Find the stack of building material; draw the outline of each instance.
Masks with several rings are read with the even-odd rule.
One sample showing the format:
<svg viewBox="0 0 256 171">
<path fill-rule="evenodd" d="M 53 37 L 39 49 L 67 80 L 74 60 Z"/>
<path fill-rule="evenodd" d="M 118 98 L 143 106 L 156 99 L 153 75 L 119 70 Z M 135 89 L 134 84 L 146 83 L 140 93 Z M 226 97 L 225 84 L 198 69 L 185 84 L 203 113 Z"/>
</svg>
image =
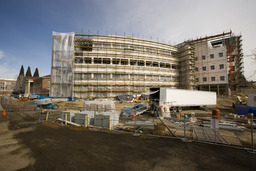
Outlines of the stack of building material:
<svg viewBox="0 0 256 171">
<path fill-rule="evenodd" d="M 95 118 L 95 124 L 93 125 L 98 126 L 100 126 L 100 122 L 101 123 L 103 127 L 109 127 L 109 120 L 110 118 L 111 126 L 112 127 L 118 124 L 119 122 L 119 114 L 116 112 L 102 112 L 100 113 L 98 114 L 100 115 L 96 115 Z M 102 119 L 102 123 L 101 121 Z"/>
<path fill-rule="evenodd" d="M 104 115 L 96 115 L 94 119 L 95 123 L 94 121 L 94 126 L 97 126 L 106 128 L 110 127 L 109 126 L 110 119 L 109 121 L 110 116 Z"/>
<path fill-rule="evenodd" d="M 114 101 L 110 100 L 104 100 L 102 101 L 96 100 L 94 101 L 85 101 L 84 104 L 84 110 L 87 111 L 91 111 L 106 112 L 115 112 L 115 105 Z"/>
<path fill-rule="evenodd" d="M 86 124 L 88 125 L 92 125 L 107 128 L 109 128 L 109 123 L 111 123 L 111 128 L 119 123 L 119 114 L 115 112 L 103 112 L 99 113 L 96 111 L 86 111 L 66 110 L 68 111 L 63 111 L 60 113 L 60 117 L 63 121 L 66 120 L 66 116 L 67 116 L 67 120 L 68 122 L 72 122 L 81 125 L 85 125 L 85 121 L 87 122 Z"/>
<path fill-rule="evenodd" d="M 98 112 L 92 111 L 83 111 L 79 112 L 76 112 L 75 115 L 75 120 L 74 122 L 81 125 L 85 125 L 85 121 L 86 119 L 87 125 L 94 125 L 94 118 L 97 113 Z"/>
<path fill-rule="evenodd" d="M 60 116 L 59 117 L 64 120 L 66 119 L 65 117 L 67 114 L 67 121 L 74 122 L 75 122 L 75 113 L 79 111 L 71 110 L 66 110 L 68 111 L 64 111 L 60 112 Z"/>
</svg>

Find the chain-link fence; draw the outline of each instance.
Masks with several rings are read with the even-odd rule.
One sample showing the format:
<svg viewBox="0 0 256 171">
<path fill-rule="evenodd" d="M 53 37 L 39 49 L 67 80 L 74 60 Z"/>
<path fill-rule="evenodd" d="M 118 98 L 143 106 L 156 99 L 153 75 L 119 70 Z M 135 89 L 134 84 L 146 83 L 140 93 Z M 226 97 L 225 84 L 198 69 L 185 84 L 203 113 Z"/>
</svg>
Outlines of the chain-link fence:
<svg viewBox="0 0 256 171">
<path fill-rule="evenodd" d="M 172 113 L 169 117 L 157 118 L 152 115 L 150 111 L 147 111 L 140 115 L 135 116 L 135 115 L 119 117 L 119 113 L 114 112 L 94 111 L 84 111 L 83 106 L 75 105 L 71 102 L 62 103 L 58 103 L 59 107 L 58 109 L 41 109 L 42 106 L 38 106 L 31 101 L 21 101 L 8 96 L 3 96 L 1 99 L 1 105 L 7 111 L 5 112 L 12 111 L 19 112 L 24 115 L 31 117 L 40 122 L 57 122 L 68 125 L 75 125 L 89 128 L 100 129 L 107 129 L 122 132 L 129 132 L 137 134 L 141 134 L 157 136 L 163 136 L 181 139 L 185 141 L 198 141 L 207 143 L 211 143 L 237 147 L 238 148 L 244 148 L 256 152 L 254 150 L 256 139 L 255 125 L 256 121 L 250 114 L 246 116 L 233 114 L 219 116 L 218 119 L 212 119 L 212 115 L 208 115 L 193 113 Z"/>
</svg>

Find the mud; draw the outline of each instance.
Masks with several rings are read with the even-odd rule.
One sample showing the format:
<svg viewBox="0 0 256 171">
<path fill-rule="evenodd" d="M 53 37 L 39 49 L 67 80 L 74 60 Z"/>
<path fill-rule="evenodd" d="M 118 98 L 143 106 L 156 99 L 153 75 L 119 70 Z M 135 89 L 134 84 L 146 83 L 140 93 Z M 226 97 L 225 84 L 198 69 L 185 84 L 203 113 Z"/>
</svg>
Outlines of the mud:
<svg viewBox="0 0 256 171">
<path fill-rule="evenodd" d="M 20 147 L 18 151 L 14 149 L 6 152 L 4 157 L 12 155 L 12 160 L 5 162 L 1 159 L 0 166 L 4 166 L 4 170 L 16 170 L 16 169 L 27 170 L 256 170 L 256 164 L 255 166 L 256 155 L 243 150 L 220 146 L 194 142 L 183 142 L 177 139 L 162 138 L 142 136 L 133 136 L 129 134 L 119 134 L 107 131 L 102 132 L 92 131 L 82 128 L 77 128 L 54 124 L 41 123 L 18 113 L 13 112 L 9 112 L 5 118 L 1 117 L 0 120 L 1 129 L 8 121 L 8 130 L 15 132 L 10 139 L 16 142 L 17 147 Z M 13 169 L 13 165 L 19 166 Z M 20 160 L 25 157 L 26 161 Z M 0 137 L 4 138 L 5 134 Z"/>
</svg>

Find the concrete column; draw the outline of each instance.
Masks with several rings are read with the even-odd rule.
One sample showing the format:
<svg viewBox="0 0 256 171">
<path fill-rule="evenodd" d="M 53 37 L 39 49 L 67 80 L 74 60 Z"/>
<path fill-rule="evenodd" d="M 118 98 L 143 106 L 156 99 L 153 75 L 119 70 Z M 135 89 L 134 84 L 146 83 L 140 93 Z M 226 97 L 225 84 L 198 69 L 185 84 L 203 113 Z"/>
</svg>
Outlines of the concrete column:
<svg viewBox="0 0 256 171">
<path fill-rule="evenodd" d="M 225 88 L 226 86 L 225 90 L 226 88 L 226 95 L 229 96 L 230 96 L 231 92 L 230 94 L 230 90 L 228 84 L 226 84 Z"/>
<path fill-rule="evenodd" d="M 217 95 L 220 95 L 219 90 L 219 85 L 217 85 Z"/>
</svg>

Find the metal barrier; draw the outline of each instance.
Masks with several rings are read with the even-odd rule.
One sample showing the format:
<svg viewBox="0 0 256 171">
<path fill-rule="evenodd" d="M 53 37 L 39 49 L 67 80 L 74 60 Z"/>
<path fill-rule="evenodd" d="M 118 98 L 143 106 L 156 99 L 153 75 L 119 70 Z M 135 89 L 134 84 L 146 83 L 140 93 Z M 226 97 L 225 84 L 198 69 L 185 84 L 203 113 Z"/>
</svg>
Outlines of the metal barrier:
<svg viewBox="0 0 256 171">
<path fill-rule="evenodd" d="M 201 117 L 195 117 L 199 114 L 190 115 L 192 114 L 181 114 L 179 113 L 171 114 L 171 117 L 155 118 L 149 112 L 144 115 L 132 117 L 124 117 L 114 118 L 101 116 L 94 118 L 94 124 L 91 123 L 89 115 L 84 115 L 77 118 L 81 126 L 86 127 L 90 127 L 106 129 L 118 131 L 126 131 L 137 134 L 157 135 L 181 139 L 184 141 L 197 141 L 222 145 L 232 146 L 240 148 L 244 148 L 249 150 L 255 152 L 255 146 L 256 138 L 255 127 L 256 120 L 251 117 L 232 115 L 220 116 L 220 120 L 212 119 L 212 115 L 200 115 Z M 60 116 L 60 112 L 66 110 L 65 106 L 60 106 L 60 108 L 56 110 L 36 110 L 36 105 L 30 101 L 20 101 L 13 98 L 1 97 L 1 105 L 7 111 L 15 111 L 35 119 L 41 122 L 45 121 L 48 122 L 55 122 Z M 76 107 L 75 110 L 82 110 L 82 108 Z M 68 124 L 68 119 L 66 122 L 61 122 Z"/>
</svg>

